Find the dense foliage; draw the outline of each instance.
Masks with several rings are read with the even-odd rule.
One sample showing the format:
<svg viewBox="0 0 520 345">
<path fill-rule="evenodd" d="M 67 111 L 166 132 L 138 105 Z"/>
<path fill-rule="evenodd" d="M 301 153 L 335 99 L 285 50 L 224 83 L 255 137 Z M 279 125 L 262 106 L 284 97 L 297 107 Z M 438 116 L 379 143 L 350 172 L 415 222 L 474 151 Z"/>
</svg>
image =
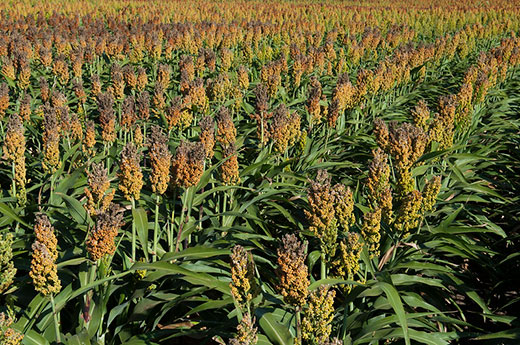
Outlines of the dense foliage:
<svg viewBox="0 0 520 345">
<path fill-rule="evenodd" d="M 516 1 L 437 1 L 413 0 L 356 2 L 166 1 L 49 1 L 11 0 L 0 3 L 0 133 L 1 142 L 0 186 L 0 344 L 379 344 L 518 343 L 520 336 L 519 256 L 520 96 L 520 8 Z"/>
</svg>

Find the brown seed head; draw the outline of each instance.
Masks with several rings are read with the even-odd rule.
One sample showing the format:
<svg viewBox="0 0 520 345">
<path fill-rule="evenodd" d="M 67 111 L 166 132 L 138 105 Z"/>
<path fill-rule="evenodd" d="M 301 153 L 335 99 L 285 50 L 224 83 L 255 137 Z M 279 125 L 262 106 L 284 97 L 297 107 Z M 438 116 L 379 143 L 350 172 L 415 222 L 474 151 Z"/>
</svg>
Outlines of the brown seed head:
<svg viewBox="0 0 520 345">
<path fill-rule="evenodd" d="M 156 83 L 160 85 L 166 90 L 168 87 L 170 83 L 171 68 L 169 65 L 163 64 L 159 64 L 159 66 L 157 72 L 157 78 Z"/>
<path fill-rule="evenodd" d="M 204 146 L 201 142 L 191 143 L 182 141 L 176 151 L 175 157 L 172 163 L 172 178 L 173 182 L 176 186 L 180 186 L 186 188 L 196 185 L 199 181 L 204 169 L 205 151 Z"/>
<path fill-rule="evenodd" d="M 428 121 L 430 118 L 430 111 L 427 104 L 424 100 L 420 100 L 417 104 L 412 111 L 412 118 L 415 125 L 425 131 L 428 129 Z"/>
<path fill-rule="evenodd" d="M 152 184 L 152 191 L 160 195 L 166 191 L 170 178 L 170 169 L 172 156 L 168 147 L 168 140 L 161 127 L 153 125 L 149 139 L 149 151 L 151 166 L 150 180 Z"/>
<path fill-rule="evenodd" d="M 256 113 L 261 114 L 267 111 L 268 109 L 269 96 L 267 92 L 267 88 L 261 83 L 259 83 L 256 88 L 255 90 L 256 100 L 255 99 Z"/>
<path fill-rule="evenodd" d="M 225 159 L 221 166 L 221 176 L 222 180 L 225 185 L 237 185 L 240 181 L 239 172 L 238 157 L 234 143 L 230 145 L 223 148 L 223 159 Z"/>
<path fill-rule="evenodd" d="M 10 160 L 14 162 L 19 159 L 23 159 L 25 151 L 25 142 L 24 131 L 25 129 L 23 125 L 22 120 L 18 114 L 13 113 L 9 118 L 5 134 L 4 141 L 3 152 L 4 150 L 4 159 Z"/>
<path fill-rule="evenodd" d="M 43 150 L 44 158 L 42 162 L 42 166 L 45 172 L 53 173 L 61 166 L 59 149 L 60 139 L 60 128 L 55 109 L 51 107 L 47 104 L 44 108 L 43 131 Z"/>
<path fill-rule="evenodd" d="M 137 114 L 138 118 L 144 121 L 148 120 L 150 113 L 150 96 L 148 92 L 146 91 L 142 91 L 144 92 L 141 92 L 137 99 Z"/>
<path fill-rule="evenodd" d="M 126 97 L 122 104 L 121 113 L 121 125 L 126 128 L 125 129 L 129 130 L 135 123 L 137 120 L 136 112 L 135 97 L 133 96 L 129 96 L 127 97 Z"/>
<path fill-rule="evenodd" d="M 58 293 L 61 289 L 61 283 L 57 275 L 57 270 L 56 261 L 58 256 L 57 247 L 57 240 L 52 226 L 46 215 L 37 215 L 34 230 L 36 239 L 32 246 L 33 254 L 32 252 L 31 270 L 29 274 L 32 279 L 36 290 L 45 296 Z"/>
<path fill-rule="evenodd" d="M 148 78 L 146 70 L 142 67 L 138 67 L 137 72 L 137 81 L 136 88 L 137 86 L 137 91 L 142 93 L 145 89 L 148 83 Z"/>
<path fill-rule="evenodd" d="M 123 73 L 121 66 L 117 63 L 114 63 L 111 68 L 111 80 L 115 98 L 119 100 L 123 99 L 124 95 L 125 83 Z"/>
<path fill-rule="evenodd" d="M 83 149 L 88 155 L 93 156 L 94 154 L 94 147 L 96 143 L 96 134 L 94 121 L 90 120 L 86 123 L 85 130 L 85 134 L 83 144 Z"/>
<path fill-rule="evenodd" d="M 154 88 L 153 96 L 152 99 L 152 103 L 153 107 L 152 109 L 153 113 L 157 116 L 160 116 L 161 113 L 164 109 L 166 105 L 165 92 L 164 86 L 161 84 L 157 83 Z"/>
<path fill-rule="evenodd" d="M 381 148 L 378 148 L 372 151 L 373 158 L 369 166 L 369 172 L 366 184 L 369 193 L 368 198 L 371 203 L 372 210 L 373 209 L 381 208 L 384 220 L 388 223 L 390 223 L 392 212 L 392 196 L 390 182 L 390 167 L 388 163 L 388 157 Z"/>
<path fill-rule="evenodd" d="M 98 102 L 99 120 L 101 125 L 102 131 L 101 136 L 105 142 L 114 142 L 116 138 L 115 127 L 115 121 L 116 121 L 114 109 L 113 110 L 114 103 L 114 99 L 112 94 L 108 92 L 98 95 Z"/>
<path fill-rule="evenodd" d="M 315 181 L 312 181 L 310 186 L 307 191 L 309 203 L 310 211 L 305 210 L 304 212 L 310 224 L 309 229 L 320 241 L 322 253 L 326 254 L 329 258 L 333 257 L 337 246 L 336 240 L 338 233 L 338 222 L 336 216 L 335 194 L 332 188 L 330 178 L 325 170 L 319 170 Z"/>
<path fill-rule="evenodd" d="M 5 113 L 9 106 L 9 99 L 10 101 L 9 93 L 9 89 L 6 83 L 2 83 L 1 85 L 0 83 L 0 119 L 3 119 Z"/>
<path fill-rule="evenodd" d="M 103 163 L 93 163 L 90 172 L 87 172 L 88 182 L 88 188 L 84 189 L 87 199 L 86 209 L 93 215 L 97 215 L 98 213 L 106 211 L 112 200 L 115 192 L 115 190 L 113 190 L 107 194 L 110 184 L 108 177 L 108 172 L 106 168 L 104 168 Z"/>
<path fill-rule="evenodd" d="M 309 87 L 309 95 L 307 101 L 307 109 L 312 119 L 313 123 L 320 124 L 322 114 L 321 113 L 321 107 L 319 103 L 321 99 L 322 95 L 322 88 L 321 84 L 318 79 L 313 75 L 310 80 Z"/>
<path fill-rule="evenodd" d="M 242 90 L 240 91 L 246 91 L 249 87 L 249 80 L 248 71 L 246 67 L 242 65 L 238 68 L 237 73 L 237 77 L 239 86 Z"/>
<path fill-rule="evenodd" d="M 101 89 L 101 83 L 99 75 L 95 74 L 94 74 L 91 79 L 92 85 L 91 92 L 93 97 L 96 97 L 101 94 L 102 90 Z"/>
<path fill-rule="evenodd" d="M 135 145 L 130 141 L 123 149 L 121 153 L 120 170 L 118 176 L 120 181 L 119 188 L 123 193 L 127 200 L 139 200 L 141 191 L 143 184 L 143 176 L 140 165 L 140 156 Z"/>
<path fill-rule="evenodd" d="M 411 175 L 411 168 L 422 155 L 428 142 L 428 136 L 423 130 L 410 124 L 406 123 L 399 125 L 393 121 L 389 127 L 389 139 L 388 152 L 392 155 L 395 162 L 398 189 L 401 197 L 413 190 L 414 186 L 414 182 Z"/>
<path fill-rule="evenodd" d="M 20 105 L 20 117 L 25 121 L 30 121 L 31 109 L 31 96 L 29 93 L 25 93 L 23 97 L 22 98 Z"/>
<path fill-rule="evenodd" d="M 214 154 L 215 136 L 215 122 L 213 118 L 209 116 L 204 116 L 199 124 L 201 129 L 200 140 L 204 146 L 206 154 L 206 158 L 212 158 Z"/>
<path fill-rule="evenodd" d="M 381 149 L 386 150 L 388 145 L 389 135 L 389 130 L 387 124 L 382 120 L 378 118 L 374 120 L 374 134 L 376 138 L 376 141 L 378 145 Z"/>
<path fill-rule="evenodd" d="M 286 234 L 282 239 L 282 247 L 278 249 L 278 267 L 276 271 L 279 281 L 277 288 L 284 297 L 285 302 L 296 307 L 300 307 L 305 304 L 308 293 L 308 287 L 310 284 L 308 277 L 308 269 L 305 263 L 306 255 L 306 244 L 300 242 L 294 234 Z"/>
<path fill-rule="evenodd" d="M 111 204 L 106 212 L 102 212 L 97 216 L 95 228 L 90 233 L 86 241 L 86 246 L 92 260 L 96 261 L 102 258 L 106 255 L 113 255 L 116 249 L 115 239 L 121 226 L 124 224 L 123 219 L 123 213 L 124 211 L 119 205 Z"/>
<path fill-rule="evenodd" d="M 236 140 L 236 136 L 237 132 L 234 124 L 229 113 L 228 109 L 224 107 L 221 107 L 217 116 L 217 140 L 224 146 L 228 146 L 234 144 Z"/>
<path fill-rule="evenodd" d="M 135 89 L 137 86 L 137 76 L 136 74 L 133 66 L 129 64 L 130 65 L 126 65 L 123 69 L 123 73 L 125 81 L 127 84 L 131 89 Z"/>
</svg>

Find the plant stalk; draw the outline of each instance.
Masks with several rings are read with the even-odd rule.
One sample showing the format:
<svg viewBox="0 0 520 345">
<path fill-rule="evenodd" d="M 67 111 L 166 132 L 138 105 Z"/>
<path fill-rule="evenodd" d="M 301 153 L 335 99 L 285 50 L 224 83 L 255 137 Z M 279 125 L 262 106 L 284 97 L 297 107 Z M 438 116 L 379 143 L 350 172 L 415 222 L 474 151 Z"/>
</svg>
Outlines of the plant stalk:
<svg viewBox="0 0 520 345">
<path fill-rule="evenodd" d="M 322 253 L 321 256 L 321 267 L 320 265 L 321 271 L 320 269 L 321 275 L 321 279 L 325 279 L 327 278 L 326 265 L 325 257 L 325 253 Z"/>
<path fill-rule="evenodd" d="M 298 344 L 300 344 L 302 343 L 302 339 L 301 322 L 301 314 L 300 307 L 296 307 L 296 327 Z"/>
<path fill-rule="evenodd" d="M 131 257 L 134 264 L 136 261 L 136 229 L 134 221 L 132 219 L 132 238 Z M 131 198 L 132 208 L 132 213 L 134 212 L 135 208 L 135 202 L 134 198 Z"/>
<path fill-rule="evenodd" d="M 53 315 L 55 331 L 56 335 L 56 340 L 58 344 L 61 343 L 61 338 L 59 326 L 58 317 L 56 310 L 55 305 L 53 294 L 50 294 L 50 297 Z"/>
<path fill-rule="evenodd" d="M 154 230 L 153 255 L 152 259 L 154 263 L 157 259 L 157 249 L 158 241 L 159 223 L 158 225 L 159 217 L 159 210 L 160 196 L 158 193 L 156 197 L 155 212 Z"/>
<path fill-rule="evenodd" d="M 184 192 L 182 204 L 182 210 L 181 217 L 179 225 L 179 229 L 176 242 L 175 248 L 175 252 L 178 252 L 181 238 L 182 231 L 185 223 L 185 214 L 187 210 L 187 199 L 189 191 L 188 187 Z"/>
<path fill-rule="evenodd" d="M 172 252 L 174 247 L 173 248 L 174 242 L 174 236 L 175 216 L 175 204 L 177 196 L 177 187 L 174 188 L 173 197 L 173 203 L 171 215 L 171 219 L 170 236 L 168 240 L 169 242 L 169 251 Z"/>
</svg>

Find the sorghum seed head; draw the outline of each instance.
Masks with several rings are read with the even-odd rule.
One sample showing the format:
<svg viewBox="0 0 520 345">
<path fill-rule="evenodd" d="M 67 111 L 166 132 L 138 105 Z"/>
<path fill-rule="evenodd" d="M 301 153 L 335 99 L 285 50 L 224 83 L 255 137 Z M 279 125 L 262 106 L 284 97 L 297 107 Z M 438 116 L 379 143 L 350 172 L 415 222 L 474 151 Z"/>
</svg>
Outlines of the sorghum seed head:
<svg viewBox="0 0 520 345">
<path fill-rule="evenodd" d="M 170 178 L 171 154 L 168 147 L 168 140 L 161 127 L 153 125 L 149 139 L 149 152 L 151 164 L 151 172 L 150 177 L 153 192 L 159 194 L 163 194 L 167 189 Z"/>
<path fill-rule="evenodd" d="M 224 107 L 221 107 L 217 116 L 217 140 L 224 146 L 228 146 L 235 143 L 237 131 L 229 113 L 228 109 Z"/>
<path fill-rule="evenodd" d="M 304 305 L 308 294 L 308 287 L 310 283 L 308 277 L 308 269 L 305 263 L 306 255 L 306 244 L 300 242 L 294 234 L 286 234 L 282 239 L 282 247 L 278 249 L 278 267 L 276 271 L 279 279 L 278 290 L 283 295 L 285 302 L 296 307 L 300 307 Z"/>
<path fill-rule="evenodd" d="M 127 200 L 139 200 L 141 191 L 143 184 L 143 174 L 140 165 L 140 156 L 135 145 L 129 141 L 123 149 L 121 153 L 120 171 L 118 175 L 120 180 L 119 187 Z"/>
<path fill-rule="evenodd" d="M 214 154 L 215 136 L 215 122 L 213 118 L 209 116 L 204 116 L 199 124 L 201 129 L 200 140 L 203 144 L 205 149 L 207 159 L 208 158 L 212 158 Z"/>
<path fill-rule="evenodd" d="M 237 333 L 235 337 L 230 340 L 230 345 L 253 345 L 257 344 L 258 338 L 257 333 L 257 329 L 258 328 L 254 327 L 255 319 L 252 319 L 249 313 L 245 313 L 237 328 Z"/>
<path fill-rule="evenodd" d="M 13 243 L 13 237 L 11 233 L 4 234 L 0 234 L 0 293 L 4 293 L 9 287 L 12 283 L 16 274 L 17 270 L 14 266 L 13 259 L 12 247 Z"/>
<path fill-rule="evenodd" d="M 176 186 L 180 186 L 186 188 L 196 185 L 199 181 L 204 169 L 205 151 L 204 146 L 201 142 L 193 143 L 182 141 L 181 142 L 176 151 L 175 157 L 172 163 L 172 178 L 173 182 Z"/>
<path fill-rule="evenodd" d="M 123 210 L 119 205 L 111 204 L 106 211 L 99 214 L 96 218 L 96 224 L 94 229 L 90 233 L 86 241 L 86 246 L 92 260 L 96 261 L 102 258 L 106 255 L 111 255 L 116 251 L 115 239 L 121 226 L 124 224 L 123 219 Z"/>
<path fill-rule="evenodd" d="M 57 245 L 57 240 L 52 226 L 46 215 L 37 215 L 34 230 L 37 239 L 32 246 L 33 254 L 32 252 L 31 270 L 29 274 L 32 279 L 36 290 L 46 296 L 50 294 L 57 294 L 61 289 L 61 283 L 58 277 L 56 261 L 58 256 Z"/>
<path fill-rule="evenodd" d="M 381 219 L 381 210 L 382 209 L 378 208 L 373 211 L 368 212 L 364 214 L 362 227 L 361 232 L 365 242 L 367 245 L 372 258 L 379 255 L 379 247 L 381 235 L 380 233 Z"/>
<path fill-rule="evenodd" d="M 330 289 L 330 287 L 326 285 L 321 285 L 319 288 L 311 292 L 308 298 L 308 306 L 305 310 L 305 315 L 302 321 L 302 338 L 310 342 L 314 342 L 320 344 L 328 340 L 332 330 L 332 323 L 334 316 L 334 303 L 335 291 Z"/>
</svg>

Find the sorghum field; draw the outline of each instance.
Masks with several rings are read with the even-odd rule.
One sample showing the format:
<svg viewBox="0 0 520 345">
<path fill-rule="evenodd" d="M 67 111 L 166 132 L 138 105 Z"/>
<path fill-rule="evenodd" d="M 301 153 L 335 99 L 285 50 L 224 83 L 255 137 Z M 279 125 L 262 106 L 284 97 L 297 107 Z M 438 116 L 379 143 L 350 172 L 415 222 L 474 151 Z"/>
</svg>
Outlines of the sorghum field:
<svg viewBox="0 0 520 345">
<path fill-rule="evenodd" d="M 333 345 L 346 344 L 520 344 L 520 1 L 384 0 L 355 1 L 135 0 L 6 0 L 0 3 L 0 344 L 133 344 Z"/>
</svg>

